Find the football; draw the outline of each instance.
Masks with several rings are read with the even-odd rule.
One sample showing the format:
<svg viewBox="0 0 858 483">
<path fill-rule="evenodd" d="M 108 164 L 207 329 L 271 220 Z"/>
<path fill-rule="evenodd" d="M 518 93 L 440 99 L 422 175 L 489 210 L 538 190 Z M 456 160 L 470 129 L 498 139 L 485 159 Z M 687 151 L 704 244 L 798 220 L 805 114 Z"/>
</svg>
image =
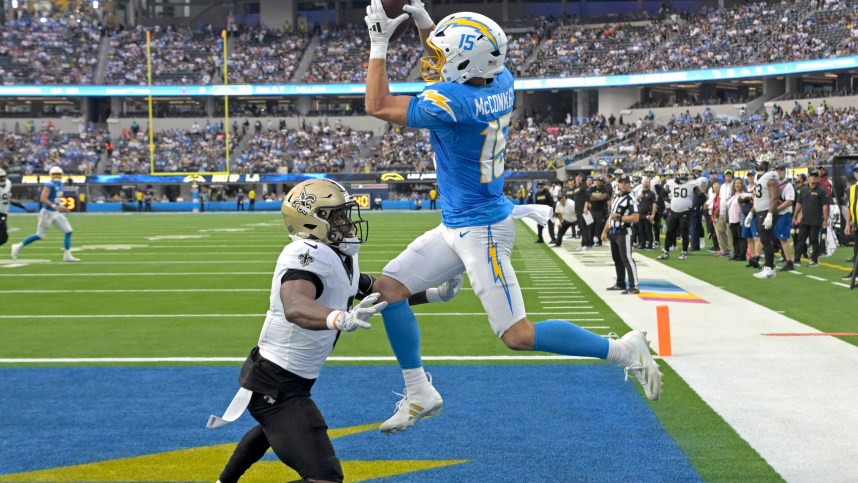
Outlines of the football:
<svg viewBox="0 0 858 483">
<path fill-rule="evenodd" d="M 388 18 L 393 19 L 404 13 L 403 7 L 408 4 L 408 0 L 382 0 L 382 4 L 385 12 Z M 391 42 L 398 40 L 406 31 L 412 23 L 410 18 L 400 24 L 393 33 L 390 38 Z"/>
</svg>

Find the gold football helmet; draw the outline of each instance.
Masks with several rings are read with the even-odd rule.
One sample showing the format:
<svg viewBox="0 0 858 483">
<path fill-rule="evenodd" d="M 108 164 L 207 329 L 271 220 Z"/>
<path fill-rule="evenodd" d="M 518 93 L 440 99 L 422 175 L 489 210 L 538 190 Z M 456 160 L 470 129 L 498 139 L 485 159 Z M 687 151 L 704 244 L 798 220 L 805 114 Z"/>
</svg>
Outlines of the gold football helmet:
<svg viewBox="0 0 858 483">
<path fill-rule="evenodd" d="M 290 236 L 304 239 L 317 240 L 322 243 L 335 246 L 341 243 L 364 243 L 368 236 L 368 222 L 361 218 L 359 206 L 342 185 L 329 179 L 320 178 L 303 181 L 290 190 L 281 207 L 281 213 Z M 352 218 L 353 210 L 356 210 L 356 218 Z"/>
</svg>

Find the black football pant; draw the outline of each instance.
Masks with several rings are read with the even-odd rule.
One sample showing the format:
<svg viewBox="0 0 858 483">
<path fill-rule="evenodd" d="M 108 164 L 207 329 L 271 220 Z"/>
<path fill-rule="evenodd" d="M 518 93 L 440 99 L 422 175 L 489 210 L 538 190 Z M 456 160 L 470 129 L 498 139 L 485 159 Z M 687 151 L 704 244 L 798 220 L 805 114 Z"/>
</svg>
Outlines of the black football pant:
<svg viewBox="0 0 858 483">
<path fill-rule="evenodd" d="M 319 409 L 308 395 L 297 395 L 281 396 L 272 404 L 267 401 L 261 393 L 254 393 L 248 407 L 250 414 L 259 422 L 270 445 L 280 460 L 298 472 L 303 479 L 342 482 L 344 477 L 340 463 L 335 454 L 333 446 L 327 434 L 328 427 Z"/>
<path fill-rule="evenodd" d="M 766 210 L 757 213 L 756 216 L 757 227 L 764 254 L 765 262 L 765 266 L 774 269 L 774 265 L 775 247 L 774 243 L 775 237 L 774 232 L 774 228 L 777 222 L 777 216 L 773 216 L 772 228 L 766 229 L 764 227 L 764 221 L 770 210 Z"/>
<path fill-rule="evenodd" d="M 548 233 L 550 237 L 550 240 L 552 243 L 555 242 L 555 238 L 554 221 L 549 220 L 547 224 L 548 228 Z M 543 230 L 545 227 L 545 225 L 538 225 L 538 241 L 544 241 L 543 234 Z"/>
<path fill-rule="evenodd" d="M 651 248 L 653 242 L 654 224 L 642 214 L 641 214 L 637 232 L 640 240 L 641 245 L 646 248 Z"/>
<path fill-rule="evenodd" d="M 688 251 L 689 239 L 689 219 L 692 213 L 689 211 L 679 213 L 673 212 L 668 216 L 667 225 L 667 232 L 664 246 L 664 250 L 669 252 L 670 248 L 675 245 L 675 242 L 678 230 L 682 240 L 682 251 L 684 252 Z"/>
<path fill-rule="evenodd" d="M 593 235 L 591 229 L 593 225 L 587 225 L 584 219 L 583 212 L 576 212 L 577 216 L 577 220 L 579 232 L 581 239 L 581 247 L 588 247 L 593 245 Z"/>
<path fill-rule="evenodd" d="M 798 232 L 797 241 L 794 258 L 795 262 L 799 262 L 801 256 L 807 248 L 808 240 L 811 248 L 811 259 L 814 263 L 818 262 L 820 247 L 820 226 L 813 226 L 800 223 Z"/>
<path fill-rule="evenodd" d="M 8 233 L 6 221 L 8 215 L 0 214 L 0 247 L 8 241 Z"/>
<path fill-rule="evenodd" d="M 600 237 L 604 230 L 606 221 L 607 221 L 606 217 L 605 212 L 599 211 L 595 211 L 591 209 L 590 213 L 593 217 L 594 220 L 593 227 L 594 232 L 590 233 L 591 237 L 595 234 L 595 236 Z M 592 240 L 590 244 L 592 247 Z M 601 245 L 601 240 L 599 242 Z"/>
<path fill-rule="evenodd" d="M 219 480 L 222 483 L 237 483 L 239 479 L 253 464 L 261 459 L 270 447 L 268 440 L 261 425 L 256 425 L 246 433 L 238 444 L 225 468 L 220 475 Z"/>
<path fill-rule="evenodd" d="M 632 230 L 629 228 L 624 228 L 614 235 L 610 237 L 610 242 L 612 257 L 615 265 L 617 286 L 627 286 L 630 288 L 638 286 L 638 279 L 636 265 L 632 257 Z M 628 285 L 625 283 L 628 279 Z"/>
<path fill-rule="evenodd" d="M 747 251 L 747 239 L 742 237 L 742 227 L 741 223 L 731 223 L 729 226 L 732 235 L 734 254 L 734 258 L 742 259 L 743 261 L 746 257 Z"/>
<path fill-rule="evenodd" d="M 574 233 L 574 229 L 575 225 L 565 220 L 564 219 L 561 223 L 556 235 L 556 240 L 555 242 L 556 246 L 561 246 L 562 241 L 564 236 L 567 231 L 571 228 L 573 229 L 573 235 Z"/>
<path fill-rule="evenodd" d="M 652 224 L 653 242 L 656 243 L 660 243 L 661 230 L 662 218 L 664 218 L 664 212 L 662 208 L 660 208 L 653 220 Z"/>
</svg>

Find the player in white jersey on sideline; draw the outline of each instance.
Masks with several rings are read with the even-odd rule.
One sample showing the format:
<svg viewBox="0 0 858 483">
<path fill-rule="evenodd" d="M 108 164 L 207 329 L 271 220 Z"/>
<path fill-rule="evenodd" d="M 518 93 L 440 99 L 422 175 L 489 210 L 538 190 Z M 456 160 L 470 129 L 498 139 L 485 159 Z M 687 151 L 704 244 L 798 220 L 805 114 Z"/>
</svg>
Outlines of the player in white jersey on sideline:
<svg viewBox="0 0 858 483">
<path fill-rule="evenodd" d="M 35 211 L 26 207 L 18 201 L 13 200 L 11 196 L 11 191 L 12 185 L 10 180 L 8 179 L 6 171 L 0 167 L 0 247 L 7 242 L 8 238 L 7 219 L 10 205 L 18 207 L 31 213 Z"/>
<path fill-rule="evenodd" d="M 271 448 L 284 463 L 298 472 L 303 481 L 342 482 L 344 475 L 328 435 L 326 422 L 311 397 L 310 391 L 341 332 L 350 332 L 358 328 L 371 328 L 367 320 L 386 306 L 386 301 L 375 304 L 380 295 L 372 292 L 375 278 L 359 271 L 358 254 L 360 244 L 366 241 L 368 223 L 360 217 L 360 211 L 351 195 L 338 183 L 324 178 L 300 182 L 287 195 L 280 210 L 293 241 L 280 252 L 271 283 L 270 304 L 257 346 L 252 350 L 240 372 L 239 383 L 241 387 L 223 418 L 210 416 L 208 427 L 219 427 L 234 421 L 247 409 L 259 424 L 245 434 L 220 476 L 220 483 L 234 483 Z M 411 298 L 411 303 L 424 303 L 429 299 L 444 301 L 454 298 L 463 280 L 460 273 L 438 288 L 432 288 Z M 353 298 L 363 299 L 358 305 L 350 308 Z"/>
<path fill-rule="evenodd" d="M 755 183 L 753 191 L 753 208 L 746 219 L 746 225 L 750 224 L 750 217 L 755 217 L 765 260 L 762 270 L 753 276 L 757 278 L 776 278 L 776 273 L 774 269 L 775 260 L 774 235 L 774 227 L 777 221 L 778 215 L 779 182 L 777 173 L 770 170 L 771 158 L 770 154 L 762 154 L 757 158 Z"/>
<path fill-rule="evenodd" d="M 13 244 L 11 248 L 11 255 L 13 259 L 17 260 L 22 248 L 45 237 L 50 226 L 54 223 L 64 234 L 64 262 L 79 262 L 80 260 L 72 255 L 71 247 L 72 228 L 64 214 L 71 212 L 59 202 L 63 194 L 64 181 L 63 183 L 63 170 L 58 165 L 49 170 L 51 179 L 43 185 L 39 200 L 42 205 L 39 215 L 36 233 L 28 237 L 20 243 Z"/>
<path fill-rule="evenodd" d="M 668 217 L 666 237 L 663 252 L 658 258 L 663 260 L 670 258 L 670 248 L 675 245 L 677 229 L 681 237 L 682 249 L 678 259 L 686 260 L 689 243 L 689 222 L 694 208 L 695 201 L 698 197 L 700 190 L 697 180 L 691 176 L 687 168 L 683 166 L 678 170 L 676 179 L 665 182 L 665 190 L 669 191 L 671 212 Z"/>
</svg>

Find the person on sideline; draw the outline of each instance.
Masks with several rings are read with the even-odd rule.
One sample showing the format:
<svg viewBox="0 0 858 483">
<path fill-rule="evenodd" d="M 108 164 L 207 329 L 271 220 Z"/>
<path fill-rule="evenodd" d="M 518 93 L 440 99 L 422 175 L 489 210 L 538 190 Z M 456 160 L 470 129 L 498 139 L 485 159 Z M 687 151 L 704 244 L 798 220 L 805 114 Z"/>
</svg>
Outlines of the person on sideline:
<svg viewBox="0 0 858 483">
<path fill-rule="evenodd" d="M 601 234 L 601 240 L 610 242 L 611 250 L 616 272 L 616 284 L 607 290 L 622 290 L 622 294 L 639 294 L 639 284 L 636 265 L 632 257 L 632 228 L 639 220 L 638 203 L 631 194 L 631 186 L 630 179 L 626 176 L 620 176 L 618 180 L 618 195 L 613 198 L 607 223 Z"/>
</svg>

